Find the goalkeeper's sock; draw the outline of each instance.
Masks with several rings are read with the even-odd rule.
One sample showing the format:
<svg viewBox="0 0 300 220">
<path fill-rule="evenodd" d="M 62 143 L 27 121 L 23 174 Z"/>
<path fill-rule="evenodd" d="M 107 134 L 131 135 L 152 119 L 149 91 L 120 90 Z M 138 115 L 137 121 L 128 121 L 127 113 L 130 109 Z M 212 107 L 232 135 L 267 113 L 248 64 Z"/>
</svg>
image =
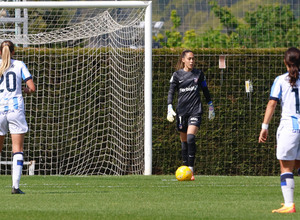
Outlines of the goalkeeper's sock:
<svg viewBox="0 0 300 220">
<path fill-rule="evenodd" d="M 187 142 L 181 142 L 182 151 L 182 155 L 183 165 L 188 166 L 188 146 Z"/>
<path fill-rule="evenodd" d="M 23 152 L 16 152 L 15 154 L 14 152 L 13 159 L 12 176 L 12 184 L 15 189 L 17 189 L 19 188 L 19 184 L 21 177 L 23 165 Z"/>
<path fill-rule="evenodd" d="M 289 172 L 281 174 L 281 186 L 282 192 L 284 199 L 285 206 L 291 206 L 294 202 L 294 178 L 293 173 L 290 173 Z"/>
<path fill-rule="evenodd" d="M 196 150 L 195 139 L 195 135 L 192 134 L 188 134 L 187 136 L 188 152 L 188 166 L 190 167 L 194 167 L 195 156 Z"/>
</svg>

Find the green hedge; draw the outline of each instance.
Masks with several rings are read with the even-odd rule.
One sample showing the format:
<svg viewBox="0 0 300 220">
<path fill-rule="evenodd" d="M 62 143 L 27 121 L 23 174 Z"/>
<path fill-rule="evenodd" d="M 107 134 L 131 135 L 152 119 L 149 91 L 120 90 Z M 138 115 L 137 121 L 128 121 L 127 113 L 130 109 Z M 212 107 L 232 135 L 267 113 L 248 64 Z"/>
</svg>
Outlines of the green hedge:
<svg viewBox="0 0 300 220">
<path fill-rule="evenodd" d="M 195 173 L 203 175 L 277 175 L 279 171 L 279 166 L 275 156 L 275 135 L 280 117 L 279 106 L 270 125 L 270 134 L 268 144 L 258 144 L 258 138 L 271 86 L 276 76 L 286 71 L 283 61 L 284 49 L 199 49 L 194 51 L 197 62 L 196 66 L 204 71 L 216 111 L 216 119 L 208 122 L 208 109 L 204 102 L 204 112 L 201 127 L 197 136 L 197 148 Z M 78 74 L 85 74 L 85 68 L 97 69 L 100 65 L 105 66 L 106 59 L 96 58 L 84 49 L 78 51 L 84 61 L 83 66 L 70 67 L 60 74 L 54 72 L 58 65 L 65 65 L 63 61 L 73 57 L 69 62 L 80 63 L 77 57 L 66 49 L 56 50 L 39 48 L 25 49 L 18 48 L 16 58 L 22 60 L 32 69 L 36 69 L 38 65 L 42 65 L 46 72 L 35 77 L 35 81 L 38 87 L 37 95 L 26 97 L 26 108 L 31 110 L 28 122 L 35 132 L 29 134 L 26 138 L 26 156 L 37 161 L 39 174 L 68 174 L 76 172 L 76 166 L 80 163 L 88 163 L 91 169 L 98 166 L 99 160 L 105 166 L 107 160 L 102 151 L 96 150 L 102 147 L 106 151 L 108 146 L 103 146 L 105 139 L 97 139 L 98 125 L 106 120 L 101 112 L 94 109 L 103 107 L 104 101 L 100 94 L 96 100 L 87 100 L 83 104 L 85 108 L 79 108 L 80 103 L 72 103 L 73 99 L 82 95 L 70 91 L 76 91 L 78 86 L 77 81 L 72 79 Z M 181 151 L 179 135 L 175 128 L 175 123 L 170 123 L 166 120 L 167 106 L 167 97 L 170 77 L 175 70 L 175 66 L 182 49 L 153 49 L 153 174 L 174 174 L 177 167 L 181 165 Z M 94 90 L 89 92 L 101 91 L 108 79 L 104 75 L 99 78 L 84 82 L 80 86 L 84 87 L 92 83 Z M 74 162 L 84 153 L 73 150 L 80 144 L 82 150 L 92 148 L 94 152 L 93 157 L 85 161 Z M 77 127 L 70 127 L 73 137 L 66 142 L 63 117 L 69 117 L 69 125 L 75 124 Z M 254 90 L 250 97 L 245 91 L 245 80 L 252 80 Z M 226 55 L 226 68 L 222 72 L 218 67 L 219 55 Z M 76 117 L 85 111 L 89 111 L 92 118 L 80 120 Z M 67 81 L 65 90 L 60 88 L 60 81 Z M 66 103 L 55 103 L 58 97 L 65 99 Z M 131 169 L 140 169 L 132 166 L 134 159 L 129 161 Z M 85 132 L 92 127 L 92 133 Z M 96 173 L 106 173 L 99 169 Z M 63 56 L 54 56 L 60 52 Z M 62 153 L 61 145 L 65 146 Z M 105 132 L 100 134 L 105 137 Z M 60 170 L 70 170 L 65 172 Z"/>
</svg>

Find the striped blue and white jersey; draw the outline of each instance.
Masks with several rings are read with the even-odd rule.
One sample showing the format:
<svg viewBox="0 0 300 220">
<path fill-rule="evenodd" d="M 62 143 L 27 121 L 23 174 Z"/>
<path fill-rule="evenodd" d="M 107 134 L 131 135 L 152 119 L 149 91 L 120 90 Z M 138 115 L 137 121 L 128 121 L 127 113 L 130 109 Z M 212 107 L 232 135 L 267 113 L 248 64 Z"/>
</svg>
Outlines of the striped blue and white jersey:
<svg viewBox="0 0 300 220">
<path fill-rule="evenodd" d="M 298 119 L 300 119 L 300 79 L 298 79 L 295 86 L 293 87 L 292 88 L 289 82 L 289 78 L 288 73 L 286 73 L 279 76 L 275 79 L 271 89 L 270 98 L 271 100 L 275 100 L 279 101 L 280 99 L 282 109 L 281 120 L 291 120 L 298 124 Z"/>
<path fill-rule="evenodd" d="M 26 81 L 30 79 L 32 79 L 32 77 L 25 64 L 21 61 L 11 59 L 11 66 L 4 73 L 0 78 L 0 112 L 4 112 L 14 110 L 23 110 L 24 112 L 24 102 L 22 94 L 22 80 Z M 2 61 L 0 58 L 0 65 Z"/>
</svg>

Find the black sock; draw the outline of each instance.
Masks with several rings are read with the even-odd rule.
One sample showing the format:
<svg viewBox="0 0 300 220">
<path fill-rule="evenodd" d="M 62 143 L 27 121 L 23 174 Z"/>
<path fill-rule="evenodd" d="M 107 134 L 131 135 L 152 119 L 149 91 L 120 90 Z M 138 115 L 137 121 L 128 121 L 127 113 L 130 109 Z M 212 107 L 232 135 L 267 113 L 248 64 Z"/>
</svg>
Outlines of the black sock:
<svg viewBox="0 0 300 220">
<path fill-rule="evenodd" d="M 182 155 L 183 165 L 188 166 L 188 146 L 187 142 L 181 142 L 182 151 Z"/>
<path fill-rule="evenodd" d="M 195 135 L 192 134 L 188 134 L 187 137 L 188 153 L 188 166 L 190 167 L 194 167 L 195 156 L 196 150 L 195 139 Z"/>
</svg>

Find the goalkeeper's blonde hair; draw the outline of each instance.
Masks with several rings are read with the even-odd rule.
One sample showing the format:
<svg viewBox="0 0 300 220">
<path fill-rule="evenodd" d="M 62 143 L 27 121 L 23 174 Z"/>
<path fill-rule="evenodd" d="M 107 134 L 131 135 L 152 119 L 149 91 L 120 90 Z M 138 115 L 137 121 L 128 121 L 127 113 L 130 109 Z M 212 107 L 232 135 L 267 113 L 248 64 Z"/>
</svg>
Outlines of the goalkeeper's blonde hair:
<svg viewBox="0 0 300 220">
<path fill-rule="evenodd" d="M 3 41 L 0 46 L 1 55 L 2 61 L 0 67 L 0 77 L 2 77 L 3 73 L 10 67 L 11 63 L 11 57 L 14 51 L 14 44 L 10 41 Z"/>
</svg>

